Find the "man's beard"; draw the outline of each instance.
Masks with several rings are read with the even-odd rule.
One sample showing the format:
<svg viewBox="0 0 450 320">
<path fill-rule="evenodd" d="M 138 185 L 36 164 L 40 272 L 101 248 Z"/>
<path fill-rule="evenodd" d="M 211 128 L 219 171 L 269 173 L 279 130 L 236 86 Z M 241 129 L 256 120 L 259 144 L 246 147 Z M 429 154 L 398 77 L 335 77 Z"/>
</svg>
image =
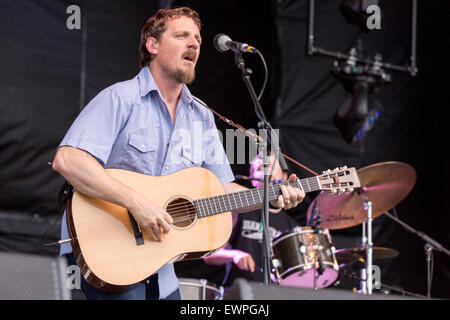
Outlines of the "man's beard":
<svg viewBox="0 0 450 320">
<path fill-rule="evenodd" d="M 178 82 L 180 83 L 191 84 L 195 79 L 195 68 L 193 68 L 189 70 L 184 70 L 177 68 L 179 69 L 172 70 L 168 68 L 164 68 L 167 75 L 168 75 Z"/>
<path fill-rule="evenodd" d="M 188 84 L 188 85 L 192 83 L 195 79 L 195 69 L 193 68 L 192 70 L 184 71 L 179 69 L 175 70 L 174 74 L 173 75 L 174 79 L 182 83 Z"/>
</svg>

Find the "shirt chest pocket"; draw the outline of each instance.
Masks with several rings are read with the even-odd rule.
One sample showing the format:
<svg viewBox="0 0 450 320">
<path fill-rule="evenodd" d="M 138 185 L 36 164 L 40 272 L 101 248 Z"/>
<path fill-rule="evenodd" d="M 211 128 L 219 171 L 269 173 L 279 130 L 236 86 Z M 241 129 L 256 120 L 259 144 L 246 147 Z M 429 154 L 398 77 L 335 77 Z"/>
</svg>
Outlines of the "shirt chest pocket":
<svg viewBox="0 0 450 320">
<path fill-rule="evenodd" d="M 157 161 L 157 153 L 158 145 L 156 140 L 151 138 L 147 135 L 143 135 L 137 132 L 133 132 L 135 133 L 130 133 L 128 143 L 126 150 L 128 165 L 134 169 L 135 171 L 140 172 L 147 174 L 151 174 L 154 170 L 155 165 Z"/>
<path fill-rule="evenodd" d="M 194 149 L 189 146 L 182 146 L 181 151 L 181 157 L 182 161 L 185 165 L 185 167 L 200 166 L 202 165 L 203 159 L 202 154 L 200 149 Z"/>
</svg>

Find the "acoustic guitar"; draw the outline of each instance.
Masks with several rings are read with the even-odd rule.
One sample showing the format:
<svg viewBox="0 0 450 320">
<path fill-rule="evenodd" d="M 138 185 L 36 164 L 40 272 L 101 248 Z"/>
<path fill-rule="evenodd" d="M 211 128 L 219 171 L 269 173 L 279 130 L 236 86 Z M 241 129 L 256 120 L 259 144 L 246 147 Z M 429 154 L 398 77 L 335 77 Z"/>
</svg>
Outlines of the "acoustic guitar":
<svg viewBox="0 0 450 320">
<path fill-rule="evenodd" d="M 151 176 L 120 169 L 106 169 L 111 176 L 143 194 L 167 211 L 173 218 L 172 230 L 167 234 L 163 234 L 162 242 L 152 241 L 147 232 L 139 226 L 127 209 L 115 204 L 88 196 L 75 190 L 66 203 L 67 222 L 75 258 L 82 274 L 89 283 L 98 289 L 107 292 L 121 292 L 130 288 L 136 284 L 147 279 L 165 264 L 183 260 L 202 258 L 212 254 L 228 242 L 232 229 L 232 211 L 262 205 L 264 200 L 264 188 L 258 188 L 227 194 L 218 178 L 209 170 L 199 167 L 190 167 L 165 176 Z M 301 188 L 305 193 L 320 190 L 328 190 L 332 193 L 350 191 L 361 186 L 355 169 L 343 167 L 332 171 L 328 170 L 321 175 L 299 180 L 283 184 Z M 276 200 L 281 193 L 279 184 L 269 186 L 269 201 Z"/>
</svg>

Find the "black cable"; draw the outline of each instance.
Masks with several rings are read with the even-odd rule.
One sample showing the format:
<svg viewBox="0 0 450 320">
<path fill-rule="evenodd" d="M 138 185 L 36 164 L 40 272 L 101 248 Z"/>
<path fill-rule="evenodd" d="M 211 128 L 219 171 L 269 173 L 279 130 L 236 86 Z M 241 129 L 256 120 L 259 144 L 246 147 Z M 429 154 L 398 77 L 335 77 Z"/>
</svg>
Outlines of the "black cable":
<svg viewBox="0 0 450 320">
<path fill-rule="evenodd" d="M 266 86 L 268 79 L 268 70 L 267 65 L 263 56 L 260 52 L 260 51 L 255 48 L 254 49 L 256 53 L 257 53 L 261 60 L 262 61 L 265 73 L 264 81 L 262 87 L 258 96 L 258 100 L 260 100 L 262 96 Z"/>
<path fill-rule="evenodd" d="M 263 85 L 260 92 L 258 96 L 258 102 L 262 96 L 266 86 L 268 79 L 268 70 L 266 62 L 264 57 L 258 49 L 254 48 L 254 50 L 260 58 L 264 68 L 265 74 Z M 269 128 L 271 133 L 275 131 L 274 130 L 270 123 L 267 119 L 260 104 L 256 107 L 255 105 L 255 111 L 259 119 Z M 278 162 L 282 168 L 283 172 L 286 172 L 287 168 L 288 168 L 285 160 L 281 157 L 279 157 L 278 152 L 273 152 L 275 156 L 275 163 Z M 270 137 L 268 137 L 271 145 L 275 145 L 279 146 L 279 139 L 275 134 L 274 136 L 276 140 L 275 143 L 270 141 Z"/>
<path fill-rule="evenodd" d="M 46 231 L 41 236 L 39 240 L 39 243 L 42 245 L 47 246 L 58 245 L 60 244 L 59 241 L 50 243 L 43 243 L 42 241 L 45 237 L 47 234 L 49 232 L 54 228 L 56 224 L 60 219 L 62 217 L 62 213 L 61 215 L 60 213 L 54 221 L 53 225 Z"/>
<path fill-rule="evenodd" d="M 44 232 L 39 240 L 39 244 L 46 246 L 59 245 L 64 242 L 65 242 L 65 239 L 50 243 L 43 243 L 42 240 L 47 234 L 49 232 L 54 228 L 56 224 L 61 218 L 64 214 L 65 210 L 65 205 L 68 198 L 74 190 L 67 180 L 66 180 L 62 186 L 61 187 L 58 193 L 58 215 L 54 222 L 52 226 Z M 51 166 L 51 162 L 47 162 Z"/>
</svg>

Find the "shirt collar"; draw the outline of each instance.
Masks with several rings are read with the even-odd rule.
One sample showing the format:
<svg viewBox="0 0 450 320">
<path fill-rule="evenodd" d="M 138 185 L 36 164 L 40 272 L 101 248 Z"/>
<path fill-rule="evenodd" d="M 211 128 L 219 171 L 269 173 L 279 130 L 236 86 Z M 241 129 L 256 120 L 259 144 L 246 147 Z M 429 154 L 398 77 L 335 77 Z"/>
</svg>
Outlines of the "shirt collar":
<svg viewBox="0 0 450 320">
<path fill-rule="evenodd" d="M 152 91 L 157 91 L 160 95 L 162 97 L 158 87 L 148 66 L 144 66 L 140 71 L 138 75 L 140 88 L 139 87 L 141 97 L 143 97 Z M 192 110 L 193 108 L 193 97 L 186 84 L 183 84 L 180 96 L 180 99 L 185 103 L 189 105 Z"/>
</svg>

